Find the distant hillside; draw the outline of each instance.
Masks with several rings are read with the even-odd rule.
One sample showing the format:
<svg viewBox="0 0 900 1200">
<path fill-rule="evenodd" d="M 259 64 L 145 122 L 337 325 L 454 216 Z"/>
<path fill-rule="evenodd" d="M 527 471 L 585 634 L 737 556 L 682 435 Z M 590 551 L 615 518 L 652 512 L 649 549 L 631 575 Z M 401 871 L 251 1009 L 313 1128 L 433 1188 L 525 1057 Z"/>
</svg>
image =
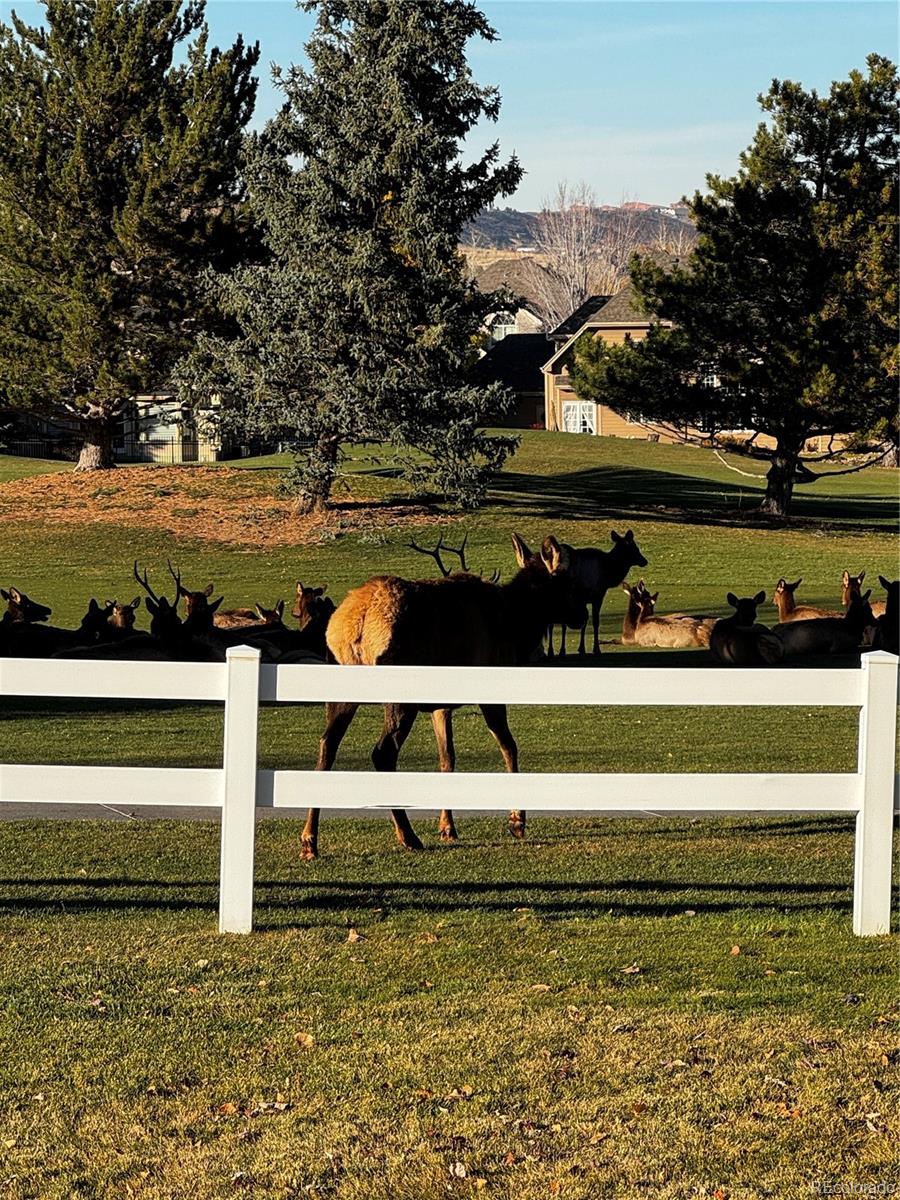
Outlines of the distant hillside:
<svg viewBox="0 0 900 1200">
<path fill-rule="evenodd" d="M 465 246 L 511 250 L 534 244 L 537 213 L 504 208 L 486 210 L 465 229 L 462 241 Z M 647 205 L 633 202 L 620 208 L 600 208 L 600 221 L 621 219 L 625 212 L 636 225 L 639 238 L 650 245 L 658 238 L 661 224 L 667 231 L 674 233 L 687 227 L 691 228 L 689 221 L 674 209 Z"/>
</svg>

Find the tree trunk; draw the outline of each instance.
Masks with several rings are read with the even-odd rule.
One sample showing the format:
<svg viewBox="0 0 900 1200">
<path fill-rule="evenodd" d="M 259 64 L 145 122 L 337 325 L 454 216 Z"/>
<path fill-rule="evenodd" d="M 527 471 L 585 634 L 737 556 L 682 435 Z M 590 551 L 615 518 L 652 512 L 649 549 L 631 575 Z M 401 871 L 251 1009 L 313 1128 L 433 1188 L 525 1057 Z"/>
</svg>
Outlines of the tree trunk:
<svg viewBox="0 0 900 1200">
<path fill-rule="evenodd" d="M 323 511 L 327 509 L 337 470 L 340 446 L 339 437 L 329 434 L 321 434 L 314 448 L 309 451 L 303 473 L 301 492 L 296 504 L 296 511 L 300 516 Z"/>
<path fill-rule="evenodd" d="M 78 472 L 111 469 L 116 466 L 112 447 L 113 435 L 113 422 L 109 417 L 100 416 L 87 418 L 84 425 L 84 440 L 75 469 Z"/>
<path fill-rule="evenodd" d="M 760 507 L 760 512 L 783 517 L 789 514 L 802 442 L 779 440 L 772 455 L 771 464 L 766 476 L 767 484 L 765 496 Z"/>
</svg>

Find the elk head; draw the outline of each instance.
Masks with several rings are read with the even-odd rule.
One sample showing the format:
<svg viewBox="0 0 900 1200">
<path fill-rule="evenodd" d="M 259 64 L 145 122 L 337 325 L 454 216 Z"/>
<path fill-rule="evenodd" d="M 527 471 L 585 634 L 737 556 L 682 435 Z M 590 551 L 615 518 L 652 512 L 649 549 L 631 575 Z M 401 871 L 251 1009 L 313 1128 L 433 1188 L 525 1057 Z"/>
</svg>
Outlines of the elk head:
<svg viewBox="0 0 900 1200">
<path fill-rule="evenodd" d="M 298 580 L 296 586 L 296 599 L 291 615 L 296 619 L 301 630 L 317 620 L 330 616 L 335 607 L 332 601 L 328 598 L 324 598 L 327 591 L 327 584 L 320 587 L 306 587 Z"/>
<path fill-rule="evenodd" d="M 129 631 L 135 627 L 136 611 L 141 602 L 141 597 L 135 597 L 130 603 L 121 604 L 115 599 L 104 602 L 109 613 L 107 620 L 109 625 L 118 630 Z"/>
<path fill-rule="evenodd" d="M 272 609 L 267 609 L 257 603 L 254 607 L 256 613 L 263 622 L 269 626 L 282 625 L 285 603 L 281 598 Z"/>
<path fill-rule="evenodd" d="M 176 585 L 175 609 L 183 596 L 185 603 L 185 624 L 193 633 L 202 633 L 211 632 L 213 628 L 213 620 L 215 613 L 223 601 L 223 595 L 210 604 L 209 599 L 213 591 L 213 583 L 209 583 L 205 589 L 193 591 L 187 589 L 182 585 L 180 571 L 173 568 L 171 562 L 167 561 L 168 569 Z"/>
<path fill-rule="evenodd" d="M 82 619 L 80 626 L 80 633 L 90 636 L 94 640 L 101 637 L 106 630 L 112 613 L 113 601 L 107 601 L 101 606 L 95 598 L 91 598 L 85 615 Z"/>
<path fill-rule="evenodd" d="M 855 594 L 860 595 L 862 586 L 867 571 L 863 570 L 857 575 L 853 576 L 845 569 L 842 574 L 842 603 L 845 607 L 849 604 L 851 596 Z"/>
<path fill-rule="evenodd" d="M 646 567 L 648 563 L 634 538 L 633 530 L 629 529 L 624 536 L 619 534 L 614 530 L 611 531 L 611 539 L 622 555 L 629 566 Z"/>
<path fill-rule="evenodd" d="M 751 598 L 737 598 L 733 593 L 729 592 L 726 597 L 727 602 L 737 611 L 731 619 L 738 626 L 750 627 L 756 624 L 758 606 L 766 600 L 766 591 L 761 591 Z"/>
<path fill-rule="evenodd" d="M 587 621 L 587 611 L 582 591 L 569 567 L 568 549 L 558 543 L 557 539 L 551 535 L 544 539 L 539 552 L 533 553 L 521 537 L 514 532 L 511 536 L 517 563 L 520 569 L 519 574 L 512 582 L 514 586 L 525 578 L 541 590 L 544 609 L 544 624 L 564 624 L 571 628 L 581 628 Z"/>
<path fill-rule="evenodd" d="M 47 621 L 52 613 L 51 608 L 33 601 L 14 586 L 8 590 L 0 589 L 0 596 L 7 601 L 7 612 L 4 616 L 4 621 L 19 623 L 34 623 Z"/>
<path fill-rule="evenodd" d="M 165 597 L 160 597 L 155 594 L 150 586 L 146 569 L 139 575 L 137 562 L 135 560 L 133 570 L 135 579 L 147 594 L 146 607 L 151 616 L 150 631 L 152 635 L 162 639 L 170 638 L 182 628 L 182 623 L 177 611 L 177 604 L 178 598 L 177 591 L 174 603 L 170 603 Z"/>
</svg>

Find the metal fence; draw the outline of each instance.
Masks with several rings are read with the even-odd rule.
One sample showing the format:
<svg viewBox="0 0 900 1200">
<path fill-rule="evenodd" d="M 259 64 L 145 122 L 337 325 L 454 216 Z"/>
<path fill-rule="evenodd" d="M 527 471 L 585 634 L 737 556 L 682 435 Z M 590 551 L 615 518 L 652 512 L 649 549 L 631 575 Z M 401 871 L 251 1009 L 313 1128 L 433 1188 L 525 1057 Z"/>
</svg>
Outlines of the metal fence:
<svg viewBox="0 0 900 1200">
<path fill-rule="evenodd" d="M 244 646 L 227 650 L 227 663 L 90 662 L 23 659 L 0 659 L 0 696 L 165 699 L 225 702 L 224 758 L 220 769 L 18 765 L 0 765 L 0 802 L 204 806 L 221 812 L 219 931 L 250 933 L 253 919 L 255 813 L 261 807 L 510 809 L 535 807 L 557 811 L 633 811 L 734 813 L 841 812 L 856 816 L 853 929 L 859 935 L 883 934 L 890 928 L 891 840 L 895 790 L 895 722 L 899 658 L 881 651 L 864 655 L 859 669 L 521 668 L 293 665 L 260 664 L 260 651 Z M 665 706 L 846 706 L 860 709 L 858 768 L 855 773 L 664 773 L 654 774 L 560 773 L 424 773 L 321 772 L 259 769 L 256 743 L 260 702 L 313 703 L 336 700 L 362 703 Z"/>
<path fill-rule="evenodd" d="M 226 457 L 226 451 L 216 443 L 205 439 L 175 438 L 162 439 L 120 438 L 113 442 L 113 453 L 117 462 L 130 463 L 144 462 L 171 465 L 186 463 L 211 463 Z M 31 438 L 0 441 L 0 451 L 16 456 L 76 462 L 79 456 L 82 441 L 75 439 L 63 439 Z M 240 456 L 240 449 L 229 450 L 227 456 Z"/>
</svg>

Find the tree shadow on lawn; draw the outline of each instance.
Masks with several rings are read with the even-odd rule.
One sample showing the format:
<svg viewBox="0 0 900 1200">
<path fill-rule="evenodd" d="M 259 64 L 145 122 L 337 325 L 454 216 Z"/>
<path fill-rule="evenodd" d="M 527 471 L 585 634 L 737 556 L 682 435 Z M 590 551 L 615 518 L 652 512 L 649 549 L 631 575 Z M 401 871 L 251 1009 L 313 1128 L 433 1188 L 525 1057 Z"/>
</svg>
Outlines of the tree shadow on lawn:
<svg viewBox="0 0 900 1200">
<path fill-rule="evenodd" d="M 256 930 L 319 926 L 322 921 L 302 920 L 302 914 L 355 913 L 377 904 L 383 917 L 400 912 L 461 913 L 469 910 L 481 913 L 511 914 L 526 901 L 529 910 L 551 918 L 615 915 L 675 917 L 687 909 L 701 913 L 847 911 L 853 907 L 846 882 L 752 882 L 620 879 L 578 883 L 549 880 L 432 882 L 388 881 L 256 881 Z M 216 911 L 218 884 L 211 880 L 171 880 L 162 882 L 143 879 L 60 877 L 0 881 L 1 886 L 77 888 L 80 892 L 141 889 L 160 891 L 201 889 L 207 896 L 80 895 L 69 897 L 0 897 L 0 912 L 22 916 L 30 912 L 95 913 L 126 911 Z M 334 922 L 345 929 L 346 917 Z"/>
<path fill-rule="evenodd" d="M 678 474 L 631 467 L 594 467 L 556 476 L 532 475 L 506 471 L 494 478 L 490 499 L 495 507 L 513 509 L 519 516 L 552 520 L 581 521 L 615 520 L 624 522 L 637 517 L 680 524 L 750 525 L 765 528 L 776 528 L 835 523 L 842 532 L 872 532 L 873 527 L 892 528 L 897 503 L 893 497 L 816 495 L 804 493 L 802 487 L 795 492 L 791 519 L 771 518 L 758 512 L 762 489 Z"/>
</svg>

